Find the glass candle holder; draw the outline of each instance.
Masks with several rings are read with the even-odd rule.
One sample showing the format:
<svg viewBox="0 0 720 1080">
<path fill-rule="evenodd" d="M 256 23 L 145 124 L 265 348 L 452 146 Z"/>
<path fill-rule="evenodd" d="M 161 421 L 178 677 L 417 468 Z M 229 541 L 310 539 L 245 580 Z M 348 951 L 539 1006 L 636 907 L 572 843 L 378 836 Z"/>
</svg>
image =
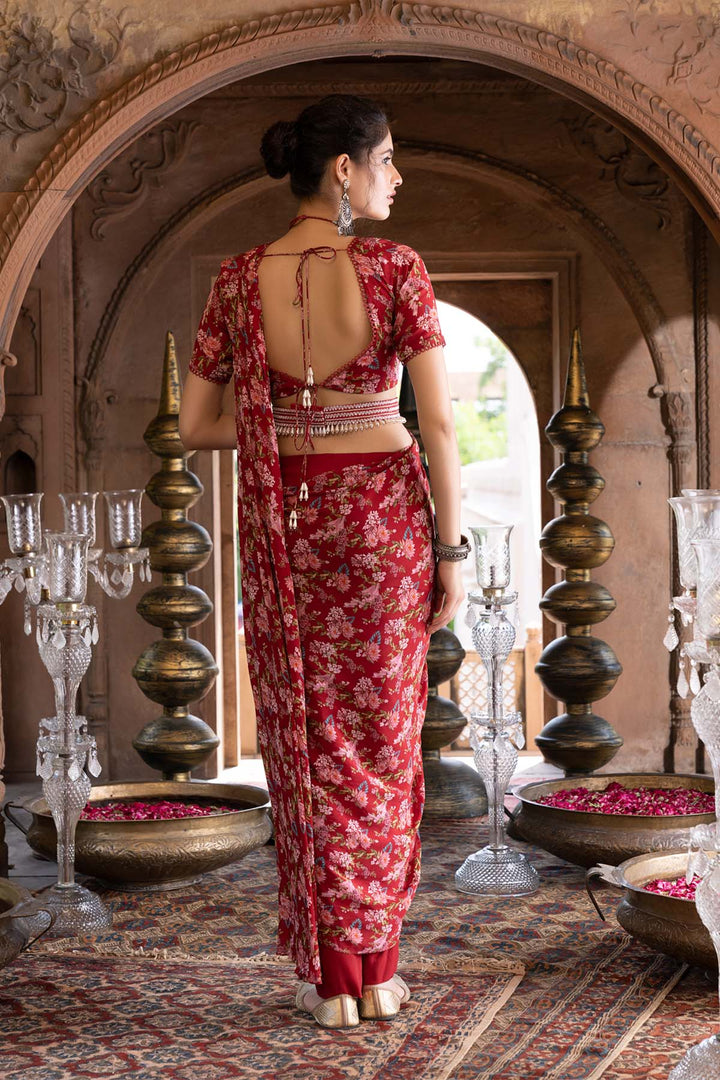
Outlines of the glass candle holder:
<svg viewBox="0 0 720 1080">
<path fill-rule="evenodd" d="M 88 535 L 90 548 L 95 545 L 96 535 L 96 516 L 95 503 L 97 496 L 97 492 L 81 492 L 79 493 L 60 493 L 59 497 L 63 505 L 64 521 L 64 531 L 70 533 Z"/>
<path fill-rule="evenodd" d="M 40 511 L 40 504 L 43 497 L 43 492 L 25 494 L 0 496 L 5 506 L 9 547 L 13 554 L 19 556 L 40 553 L 43 541 Z"/>
<path fill-rule="evenodd" d="M 132 549 L 140 546 L 142 533 L 141 504 L 144 489 L 127 489 L 129 490 L 103 492 L 107 505 L 110 546 L 117 550 Z"/>
<path fill-rule="evenodd" d="M 83 603 L 87 588 L 87 558 L 89 539 L 87 535 L 68 533 L 46 532 L 45 537 L 48 559 L 48 587 L 50 599 L 55 604 Z"/>
<path fill-rule="evenodd" d="M 479 587 L 484 591 L 501 592 L 509 586 L 511 565 L 509 539 L 513 526 L 495 525 L 497 526 L 471 526 L 469 530 L 473 536 L 474 544 L 476 577 Z"/>
<path fill-rule="evenodd" d="M 692 505 L 694 497 L 683 497 L 669 497 L 668 502 L 672 509 L 675 517 L 679 573 L 681 586 L 687 592 L 696 588 L 697 582 L 697 562 L 695 553 L 690 544 L 690 539 L 693 529 L 693 514 Z"/>
<path fill-rule="evenodd" d="M 720 536 L 694 538 L 691 543 L 696 555 L 698 567 L 697 590 L 696 626 L 699 633 L 705 640 L 709 650 L 720 649 Z"/>
</svg>

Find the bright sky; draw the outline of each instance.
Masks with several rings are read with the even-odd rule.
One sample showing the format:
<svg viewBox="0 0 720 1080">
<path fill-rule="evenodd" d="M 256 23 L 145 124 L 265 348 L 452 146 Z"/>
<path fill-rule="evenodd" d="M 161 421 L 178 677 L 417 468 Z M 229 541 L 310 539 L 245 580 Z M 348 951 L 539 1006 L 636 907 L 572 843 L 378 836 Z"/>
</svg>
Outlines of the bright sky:
<svg viewBox="0 0 720 1080">
<path fill-rule="evenodd" d="M 491 358 L 490 352 L 485 342 L 495 337 L 491 330 L 475 317 L 467 312 L 438 299 L 437 305 L 441 328 L 447 342 L 444 352 L 448 372 L 483 372 Z M 480 339 L 477 345 L 474 339 Z"/>
</svg>

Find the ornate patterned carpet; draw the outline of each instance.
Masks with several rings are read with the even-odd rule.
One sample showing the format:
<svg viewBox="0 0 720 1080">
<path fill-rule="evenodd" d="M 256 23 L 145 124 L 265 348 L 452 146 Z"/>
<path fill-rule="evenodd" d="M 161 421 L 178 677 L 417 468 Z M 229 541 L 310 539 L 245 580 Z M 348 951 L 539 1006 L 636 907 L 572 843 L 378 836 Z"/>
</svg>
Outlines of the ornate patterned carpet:
<svg viewBox="0 0 720 1080">
<path fill-rule="evenodd" d="M 541 892 L 524 900 L 481 900 L 457 892 L 452 875 L 465 856 L 488 841 L 485 822 L 468 820 L 423 825 L 423 877 L 404 927 L 399 964 L 415 994 L 392 1025 L 363 1024 L 359 1032 L 324 1032 L 293 1007 L 294 973 L 286 959 L 274 955 L 276 922 L 274 848 L 269 845 L 186 890 L 149 894 L 102 891 L 115 916 L 113 930 L 91 938 L 41 942 L 0 976 L 0 1017 L 9 999 L 31 1010 L 1 1023 L 0 1072 L 6 1080 L 59 1080 L 82 1075 L 71 1047 L 98 1041 L 92 1004 L 108 1010 L 111 1026 L 98 1053 L 140 1056 L 122 1072 L 99 1061 L 91 1075 L 138 1080 L 229 1080 L 240 1066 L 246 1080 L 278 1076 L 322 1080 L 403 1080 L 407 1077 L 458 1080 L 634 1080 L 651 1074 L 620 1070 L 661 1011 L 676 999 L 682 966 L 632 941 L 613 923 L 601 924 L 584 892 L 584 871 L 523 845 L 542 878 Z M 49 1053 L 45 1030 L 60 1039 L 52 1073 L 18 1057 L 24 1038 L 38 1044 L 38 1018 L 44 1054 Z M 130 1038 L 138 1016 L 147 1027 L 141 1047 Z M 689 1044 L 710 1033 L 695 1027 L 689 1041 L 674 1050 L 675 1061 Z M 55 1014 L 46 999 L 48 986 L 61 995 Z M 72 1028 L 75 1042 L 63 1035 Z"/>
<path fill-rule="evenodd" d="M 666 1080 L 671 1070 L 683 1056 L 689 1047 L 720 1031 L 718 1020 L 718 1001 L 717 984 L 714 978 L 710 979 L 698 968 L 691 968 L 663 1001 L 648 1021 L 608 1067 L 603 1080 Z"/>
</svg>

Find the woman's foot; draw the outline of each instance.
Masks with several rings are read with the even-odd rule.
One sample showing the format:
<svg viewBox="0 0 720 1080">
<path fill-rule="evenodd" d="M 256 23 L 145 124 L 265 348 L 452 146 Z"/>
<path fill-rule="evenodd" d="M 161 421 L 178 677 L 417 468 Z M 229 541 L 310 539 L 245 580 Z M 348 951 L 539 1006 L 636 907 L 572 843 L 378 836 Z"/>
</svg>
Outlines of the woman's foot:
<svg viewBox="0 0 720 1080">
<path fill-rule="evenodd" d="M 350 1028 L 359 1026 L 359 1020 L 357 1000 L 349 994 L 342 994 L 329 998 L 322 998 L 317 992 L 315 985 L 311 983 L 302 982 L 297 991 L 295 1003 L 297 1008 L 311 1013 L 320 1026 L 335 1029 Z"/>
<path fill-rule="evenodd" d="M 410 1000 L 411 992 L 405 981 L 396 973 L 392 978 L 382 983 L 363 987 L 363 992 L 359 1007 L 359 1014 L 362 1019 L 390 1020 L 399 1014 L 401 1005 Z"/>
</svg>

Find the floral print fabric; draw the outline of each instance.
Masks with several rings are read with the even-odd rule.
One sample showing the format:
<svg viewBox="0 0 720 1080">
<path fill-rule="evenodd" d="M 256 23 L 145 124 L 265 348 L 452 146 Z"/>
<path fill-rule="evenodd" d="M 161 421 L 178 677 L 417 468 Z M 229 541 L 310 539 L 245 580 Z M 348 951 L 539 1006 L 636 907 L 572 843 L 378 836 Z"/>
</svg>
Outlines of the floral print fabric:
<svg viewBox="0 0 720 1080">
<path fill-rule="evenodd" d="M 351 464 L 336 471 L 323 471 L 309 479 L 309 501 L 288 546 L 299 621 L 306 704 L 307 739 L 312 790 L 315 875 L 318 904 L 318 935 L 322 944 L 350 953 L 379 952 L 395 945 L 419 881 L 421 848 L 418 830 L 425 800 L 420 737 L 428 691 L 426 660 L 434 573 L 433 528 L 429 491 L 416 442 L 408 448 L 385 455 L 380 462 Z M 298 486 L 288 483 L 285 497 L 291 505 Z"/>
<path fill-rule="evenodd" d="M 306 676 L 296 591 L 286 533 L 283 490 L 257 284 L 257 259 L 260 247 L 223 262 L 208 299 L 195 342 L 190 368 L 195 375 L 216 383 L 234 382 L 238 459 L 238 536 L 248 661 L 268 790 L 272 804 L 279 877 L 278 953 L 291 955 L 300 979 L 321 982 L 318 942 L 318 888 L 314 828 L 329 780 L 316 773 L 314 791 L 310 757 L 320 756 L 306 697 Z M 439 330 L 431 286 L 421 258 L 408 246 L 373 238 L 358 238 L 352 249 L 376 337 L 376 355 L 342 368 L 325 386 L 364 393 L 392 384 L 391 373 L 416 353 L 445 342 Z M 401 727 L 417 725 L 418 703 L 424 692 L 416 673 L 424 666 L 422 620 L 429 597 L 421 598 L 422 583 L 430 568 L 428 524 L 424 541 L 413 516 L 420 510 L 413 502 L 411 472 L 395 476 L 409 522 L 417 550 L 411 559 L 410 585 L 393 584 L 396 605 L 408 604 L 396 613 L 396 633 L 416 642 L 411 656 L 403 643 L 401 655 L 412 665 L 403 693 Z M 421 794 L 414 761 L 388 758 L 381 763 L 387 779 L 399 769 L 413 792 L 389 807 L 380 795 L 376 805 L 410 837 Z M 378 921 L 362 941 L 392 939 L 402 914 L 402 888 L 412 893 L 418 853 L 406 839 L 401 845 L 400 875 L 405 880 L 388 881 L 393 915 L 387 926 Z M 320 867 L 323 919 L 328 915 L 329 890 L 360 877 L 356 857 L 343 880 L 340 868 Z M 374 527 L 383 544 L 398 543 L 395 525 L 384 522 L 378 509 L 369 533 L 362 532 L 370 556 Z M 307 557 L 325 558 L 329 552 L 314 542 Z M 362 685 L 366 708 L 374 708 L 375 692 Z M 391 581 L 376 582 L 378 604 Z M 301 577 L 299 602 L 307 614 L 308 606 Z M 332 926 L 322 926 L 324 940 L 333 939 Z M 346 936 L 348 951 L 364 949 Z M 429 494 L 425 489 L 426 515 L 430 513 Z"/>
</svg>

